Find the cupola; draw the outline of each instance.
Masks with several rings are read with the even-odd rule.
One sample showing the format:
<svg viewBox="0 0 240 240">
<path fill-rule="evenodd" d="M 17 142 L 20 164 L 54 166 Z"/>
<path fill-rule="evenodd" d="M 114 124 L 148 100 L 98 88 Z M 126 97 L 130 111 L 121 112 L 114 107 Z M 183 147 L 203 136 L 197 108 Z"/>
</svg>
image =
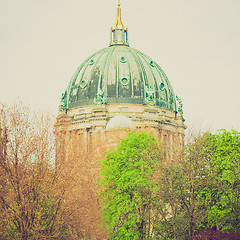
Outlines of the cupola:
<svg viewBox="0 0 240 240">
<path fill-rule="evenodd" d="M 181 111 L 182 105 L 178 103 L 178 99 L 175 95 L 172 87 L 166 75 L 160 66 L 151 58 L 147 55 L 136 49 L 129 47 L 128 38 L 128 31 L 127 27 L 123 25 L 121 4 L 118 2 L 116 19 L 115 23 L 111 28 L 111 38 L 109 46 L 98 51 L 90 56 L 79 66 L 71 79 L 67 89 L 62 95 L 62 99 L 60 109 L 69 109 L 81 106 L 117 103 L 140 104 L 153 106 L 157 106 L 171 110 L 176 112 Z"/>
</svg>

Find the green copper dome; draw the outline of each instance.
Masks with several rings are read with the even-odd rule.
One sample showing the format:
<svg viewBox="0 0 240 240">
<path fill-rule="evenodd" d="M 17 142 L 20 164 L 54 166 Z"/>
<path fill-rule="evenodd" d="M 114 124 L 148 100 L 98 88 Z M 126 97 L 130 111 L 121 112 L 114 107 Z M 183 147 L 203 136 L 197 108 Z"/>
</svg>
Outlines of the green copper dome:
<svg viewBox="0 0 240 240">
<path fill-rule="evenodd" d="M 124 45 L 113 45 L 97 52 L 90 57 L 80 65 L 71 80 L 67 90 L 64 95 L 66 103 L 66 108 L 72 108 L 85 105 L 112 103 L 123 103 L 146 104 L 160 106 L 172 110 L 176 110 L 176 102 L 174 93 L 166 75 L 165 74 L 158 64 L 146 55 L 139 51 Z"/>
<path fill-rule="evenodd" d="M 118 8 L 116 24 L 111 29 L 111 39 L 109 47 L 103 49 L 95 53 L 83 62 L 78 68 L 72 78 L 66 91 L 62 96 L 62 100 L 61 109 L 66 109 L 89 105 L 98 104 L 124 103 L 135 104 L 143 104 L 157 106 L 172 110 L 177 111 L 176 98 L 167 76 L 158 64 L 148 56 L 137 50 L 129 47 L 128 40 L 128 30 L 122 23 L 120 7 Z"/>
</svg>

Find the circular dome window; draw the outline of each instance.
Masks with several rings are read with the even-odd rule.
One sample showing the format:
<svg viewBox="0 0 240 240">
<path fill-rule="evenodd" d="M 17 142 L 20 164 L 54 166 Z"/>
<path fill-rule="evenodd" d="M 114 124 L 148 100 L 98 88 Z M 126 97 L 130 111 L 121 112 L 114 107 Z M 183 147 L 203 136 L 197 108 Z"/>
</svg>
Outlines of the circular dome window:
<svg viewBox="0 0 240 240">
<path fill-rule="evenodd" d="M 129 84 L 129 80 L 126 78 L 122 78 L 121 80 L 121 84 L 125 86 Z"/>
<path fill-rule="evenodd" d="M 152 67 L 155 67 L 155 65 L 153 61 L 151 61 L 150 64 Z"/>
<path fill-rule="evenodd" d="M 80 86 L 83 90 L 86 86 L 87 84 L 83 79 L 80 83 Z"/>
<path fill-rule="evenodd" d="M 91 59 L 89 62 L 89 64 L 90 66 L 94 64 L 94 60 Z"/>
<path fill-rule="evenodd" d="M 121 62 L 122 63 L 126 63 L 127 61 L 125 57 L 121 57 L 120 63 Z"/>
<path fill-rule="evenodd" d="M 165 90 L 165 86 L 164 83 L 161 83 L 160 86 L 160 90 L 163 91 Z"/>
</svg>

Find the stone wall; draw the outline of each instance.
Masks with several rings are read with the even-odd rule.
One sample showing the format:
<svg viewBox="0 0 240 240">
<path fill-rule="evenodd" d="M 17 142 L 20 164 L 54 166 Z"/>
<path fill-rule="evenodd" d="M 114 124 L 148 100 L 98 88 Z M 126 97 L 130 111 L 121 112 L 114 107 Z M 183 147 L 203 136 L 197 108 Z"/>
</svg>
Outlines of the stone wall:
<svg viewBox="0 0 240 240">
<path fill-rule="evenodd" d="M 106 231 L 103 225 L 101 217 L 101 207 L 98 200 L 97 191 L 98 188 L 97 183 L 100 179 L 100 160 L 104 158 L 106 151 L 114 151 L 122 138 L 126 138 L 128 134 L 132 129 L 126 128 L 112 129 L 107 132 L 106 127 L 109 120 L 117 114 L 123 114 L 130 118 L 134 123 L 136 127 L 136 131 L 142 130 L 148 132 L 153 131 L 157 139 L 165 143 L 165 158 L 169 161 L 177 161 L 177 155 L 184 145 L 184 132 L 185 128 L 184 121 L 182 114 L 177 114 L 173 111 L 157 107 L 149 107 L 144 105 L 128 104 L 123 105 L 111 104 L 112 105 L 90 106 L 73 109 L 59 113 L 55 127 L 57 146 L 57 160 L 59 164 L 64 163 L 65 171 L 76 183 L 72 190 L 71 200 L 74 205 L 76 210 L 73 219 L 90 239 L 103 239 L 107 237 Z"/>
</svg>

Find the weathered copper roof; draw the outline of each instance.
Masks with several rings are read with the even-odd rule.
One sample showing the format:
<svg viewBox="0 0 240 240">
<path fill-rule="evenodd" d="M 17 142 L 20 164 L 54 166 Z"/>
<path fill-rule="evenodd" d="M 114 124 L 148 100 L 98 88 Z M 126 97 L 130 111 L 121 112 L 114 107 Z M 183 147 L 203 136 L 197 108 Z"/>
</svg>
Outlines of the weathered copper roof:
<svg viewBox="0 0 240 240">
<path fill-rule="evenodd" d="M 172 88 L 166 75 L 158 64 L 146 55 L 139 51 L 124 45 L 113 45 L 96 52 L 80 65 L 70 81 L 68 88 L 63 96 L 67 108 L 72 108 L 85 105 L 112 103 L 124 103 L 147 104 L 159 106 L 172 110 L 176 110 L 176 99 Z"/>
</svg>

